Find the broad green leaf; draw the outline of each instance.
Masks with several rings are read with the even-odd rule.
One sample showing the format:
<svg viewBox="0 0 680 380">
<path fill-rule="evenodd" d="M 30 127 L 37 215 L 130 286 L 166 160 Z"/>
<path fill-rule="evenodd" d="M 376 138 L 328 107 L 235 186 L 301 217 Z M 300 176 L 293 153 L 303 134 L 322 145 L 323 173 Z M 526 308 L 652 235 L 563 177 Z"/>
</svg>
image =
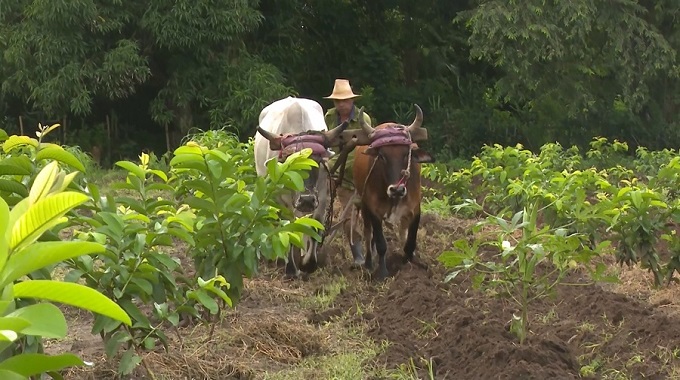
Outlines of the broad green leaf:
<svg viewBox="0 0 680 380">
<path fill-rule="evenodd" d="M 630 187 L 624 187 L 620 189 L 617 194 L 617 198 L 619 198 L 621 197 L 632 190 Z"/>
<path fill-rule="evenodd" d="M 217 313 L 219 307 L 216 301 L 208 295 L 207 291 L 203 289 L 198 289 L 195 291 L 189 292 L 188 297 L 199 302 L 210 311 L 213 315 Z"/>
<path fill-rule="evenodd" d="M 82 162 L 74 155 L 62 147 L 58 145 L 53 145 L 46 147 L 39 150 L 36 155 L 36 160 L 52 159 L 63 163 L 68 165 L 81 172 L 85 173 L 86 169 Z"/>
<path fill-rule="evenodd" d="M 29 173 L 27 175 L 33 174 L 35 168 L 35 164 L 28 155 L 21 155 L 19 156 L 12 156 L 4 158 L 1 162 L 4 164 L 10 165 L 22 168 L 24 170 Z"/>
<path fill-rule="evenodd" d="M 211 156 L 218 159 L 223 163 L 228 165 L 231 164 L 232 160 L 230 156 L 223 152 L 215 149 L 214 149 L 207 152 L 207 155 Z"/>
<path fill-rule="evenodd" d="M 40 336 L 46 338 L 64 338 L 67 333 L 67 323 L 63 314 L 59 308 L 50 303 L 38 303 L 20 308 L 7 315 L 7 317 L 16 317 L 29 322 L 29 326 L 20 331 L 22 334 L 29 335 Z"/>
<path fill-rule="evenodd" d="M 76 257 L 87 254 L 97 253 L 101 253 L 105 251 L 105 247 L 100 244 L 92 242 L 68 241 L 54 241 L 50 242 L 37 242 L 13 254 L 9 259 L 4 269 L 0 274 L 0 287 L 3 287 L 36 270 Z"/>
<path fill-rule="evenodd" d="M 48 229 L 59 223 L 59 218 L 73 208 L 86 202 L 89 198 L 86 194 L 71 192 L 62 192 L 40 200 L 29 207 L 25 214 L 20 216 L 12 228 L 10 238 L 10 249 L 15 249 L 25 244 L 29 244 L 34 241 Z"/>
<path fill-rule="evenodd" d="M 173 159 L 174 162 L 171 162 L 172 167 L 175 169 L 192 169 L 200 171 L 201 173 L 205 173 L 207 171 L 207 167 L 206 162 L 202 161 L 202 157 L 193 157 L 185 155 L 183 156 L 174 157 L 178 160 Z"/>
<path fill-rule="evenodd" d="M 203 152 L 200 146 L 196 145 L 185 145 L 177 148 L 174 152 L 175 157 L 171 160 L 170 164 L 172 167 L 174 159 L 175 158 L 184 155 L 192 155 L 203 156 Z"/>
<path fill-rule="evenodd" d="M 286 172 L 284 175 L 291 180 L 294 189 L 300 191 L 304 190 L 304 181 L 302 177 L 299 173 L 291 171 L 290 172 Z"/>
<path fill-rule="evenodd" d="M 7 380 L 28 380 L 28 377 L 12 371 L 8 370 L 0 370 L 0 379 Z"/>
<path fill-rule="evenodd" d="M 296 219 L 294 223 L 319 229 L 323 229 L 324 227 L 319 221 L 313 218 L 307 217 L 301 217 Z"/>
<path fill-rule="evenodd" d="M 125 351 L 121 357 L 119 365 L 119 370 L 120 374 L 125 375 L 129 375 L 141 362 L 142 358 L 138 355 L 136 353 L 134 348 L 131 348 Z"/>
<path fill-rule="evenodd" d="M 13 313 L 4 317 L 0 317 L 0 331 L 13 331 L 17 333 L 24 333 L 23 330 L 30 326 L 31 322 L 24 318 L 17 316 Z"/>
<path fill-rule="evenodd" d="M 62 183 L 60 187 L 56 189 L 53 189 L 54 192 L 61 192 L 65 191 L 75 178 L 81 172 L 75 172 L 75 171 L 65 175 Z"/>
<path fill-rule="evenodd" d="M 105 343 L 105 351 L 108 357 L 113 357 L 117 352 L 119 348 L 122 344 L 127 342 L 131 340 L 132 338 L 126 330 L 119 330 L 114 333 Z"/>
<path fill-rule="evenodd" d="M 0 175 L 28 175 L 32 174 L 31 166 L 30 161 L 27 168 L 23 163 L 20 164 L 18 159 L 21 157 L 27 157 L 25 156 L 20 156 L 18 157 L 8 157 L 1 161 L 0 162 Z"/>
<path fill-rule="evenodd" d="M 52 161 L 44 167 L 37 175 L 30 190 L 29 197 L 29 203 L 33 204 L 47 195 L 52 187 L 58 174 L 59 170 L 57 161 Z"/>
<path fill-rule="evenodd" d="M 169 181 L 168 180 L 167 174 L 160 170 L 156 170 L 152 169 L 153 170 L 149 170 L 148 172 L 158 177 L 164 181 L 165 182 Z"/>
<path fill-rule="evenodd" d="M 130 300 L 124 299 L 119 300 L 119 304 L 134 321 L 136 326 L 140 324 L 144 327 L 150 327 L 151 323 L 144 313 L 133 303 Z"/>
<path fill-rule="evenodd" d="M 73 354 L 64 354 L 52 356 L 43 354 L 34 353 L 28 354 L 27 353 L 13 356 L 0 363 L 0 370 L 11 371 L 24 376 L 35 376 L 50 371 L 58 371 L 69 367 L 85 365 L 83 361 Z"/>
<path fill-rule="evenodd" d="M 128 325 L 132 325 L 129 317 L 121 307 L 99 292 L 89 287 L 74 283 L 70 283 L 48 280 L 32 280 L 18 283 L 14 285 L 14 298 L 30 298 L 41 299 L 70 305 L 94 312 L 124 323 Z"/>
<path fill-rule="evenodd" d="M 146 171 L 139 166 L 129 161 L 119 161 L 114 164 L 126 170 L 137 177 L 142 180 L 144 180 L 146 176 Z"/>
<path fill-rule="evenodd" d="M 18 333 L 13 330 L 6 330 L 0 329 L 0 341 L 9 342 L 14 342 L 17 338 L 18 340 Z"/>
<path fill-rule="evenodd" d="M 0 268 L 4 267 L 5 264 L 8 258 L 8 243 L 6 235 L 1 233 L 8 230 L 9 216 L 9 208 L 7 204 L 4 199 L 0 196 Z"/>
<path fill-rule="evenodd" d="M 640 192 L 638 191 L 632 191 L 631 193 L 630 191 L 631 200 L 636 209 L 639 209 L 642 203 L 642 196 Z"/>
<path fill-rule="evenodd" d="M 23 136 L 11 135 L 3 144 L 3 149 L 5 153 L 9 153 L 12 150 L 17 147 L 28 145 L 37 148 L 39 144 L 37 140 L 33 138 L 27 136 Z"/>
</svg>

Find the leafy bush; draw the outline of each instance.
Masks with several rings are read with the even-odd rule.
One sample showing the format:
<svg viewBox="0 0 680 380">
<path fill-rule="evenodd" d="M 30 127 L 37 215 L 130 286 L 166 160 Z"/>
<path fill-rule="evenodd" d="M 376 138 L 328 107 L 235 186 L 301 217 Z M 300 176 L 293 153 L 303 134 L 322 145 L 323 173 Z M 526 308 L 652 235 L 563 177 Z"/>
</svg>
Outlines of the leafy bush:
<svg viewBox="0 0 680 380">
<path fill-rule="evenodd" d="M 0 373 L 4 379 L 22 379 L 46 373 L 58 378 L 57 370 L 86 364 L 76 356 L 68 353 L 52 356 L 41 353 L 41 338 L 63 338 L 67 332 L 66 320 L 61 310 L 49 302 L 38 302 L 42 300 L 72 305 L 110 318 L 131 326 L 131 319 L 120 307 L 96 290 L 83 285 L 57 281 L 49 279 L 52 267 L 65 260 L 104 251 L 104 246 L 94 242 L 67 242 L 56 239 L 56 232 L 63 228 L 69 212 L 87 201 L 88 197 L 81 193 L 67 190 L 78 172 L 68 173 L 61 169 L 53 158 L 82 169 L 83 165 L 71 154 L 58 145 L 41 143 L 41 139 L 58 125 L 39 129 L 37 140 L 26 136 L 8 136 L 2 131 L 4 155 L 0 161 L 0 181 L 3 191 L 0 200 L 0 287 L 1 291 L 0 302 L 0 324 L 4 325 L 0 338 Z"/>
<path fill-rule="evenodd" d="M 529 327 L 529 307 L 532 302 L 551 294 L 555 287 L 562 283 L 567 273 L 581 265 L 589 269 L 594 279 L 602 279 L 605 268 L 603 264 L 590 268 L 591 260 L 599 255 L 610 242 L 606 241 L 591 249 L 588 244 L 588 236 L 581 233 L 570 233 L 565 226 L 553 227 L 546 223 L 540 224 L 538 218 L 542 205 L 542 199 L 538 197 L 531 197 L 524 208 L 513 215 L 511 219 L 505 219 L 501 216 L 489 215 L 473 227 L 474 236 L 471 242 L 466 238 L 453 242 L 454 250 L 443 252 L 438 259 L 448 268 L 454 270 L 447 276 L 446 281 L 453 279 L 462 271 L 474 271 L 478 273 L 472 283 L 477 287 L 486 289 L 511 299 L 519 309 L 519 315 L 513 315 L 510 324 L 510 330 L 519 338 L 520 344 L 524 343 Z M 495 258 L 485 260 L 479 253 L 480 247 L 490 245 L 500 252 Z M 481 206 L 471 199 L 458 207 L 469 207 L 481 212 Z M 490 227 L 492 238 L 488 240 L 478 234 L 485 227 Z M 528 194 L 533 187 L 522 191 Z"/>
<path fill-rule="evenodd" d="M 285 257 L 291 244 L 301 248 L 303 234 L 319 238 L 317 230 L 324 227 L 317 221 L 309 217 L 293 218 L 289 210 L 282 208 L 278 202 L 280 195 L 291 190 L 303 191 L 303 181 L 309 169 L 317 164 L 309 157 L 311 150 L 307 149 L 290 156 L 282 164 L 274 160 L 267 161 L 267 177 L 258 177 L 255 172 L 252 151 L 252 141 L 246 144 L 226 144 L 210 149 L 191 141 L 175 151 L 171 164 L 173 172 L 177 176 L 176 192 L 196 213 L 195 237 L 196 243 L 192 255 L 198 276 L 211 277 L 218 273 L 224 275 L 231 286 L 227 293 L 233 300 L 238 300 L 243 286 L 242 275 L 251 276 L 256 272 L 259 258 L 273 260 Z"/>
<path fill-rule="evenodd" d="M 650 152 L 643 148 L 638 148 L 635 162 L 625 155 L 628 149 L 627 143 L 595 137 L 584 159 L 575 147 L 564 150 L 559 144 L 545 144 L 538 155 L 520 147 L 485 146 L 469 167 L 450 172 L 445 166 L 426 166 L 423 172 L 425 176 L 440 183 L 442 188 L 437 195 L 453 209 L 464 216 L 479 215 L 481 211 L 508 220 L 531 204 L 539 204 L 537 222 L 547 226 L 564 226 L 570 234 L 578 233 L 586 237 L 591 249 L 606 240 L 617 240 L 616 260 L 622 264 L 640 264 L 651 271 L 656 285 L 673 280 L 674 273 L 680 270 L 680 238 L 670 228 L 680 222 L 680 202 L 678 198 L 680 159 L 675 151 Z M 672 257 L 666 262 L 662 262 L 657 246 L 660 241 L 667 241 Z M 471 198 L 477 199 L 483 208 L 456 207 Z M 443 209 L 440 201 L 436 209 Z"/>
<path fill-rule="evenodd" d="M 82 281 L 91 286 L 100 289 L 125 309 L 135 321 L 131 327 L 102 316 L 96 317 L 93 332 L 102 335 L 109 357 L 117 354 L 121 346 L 125 348 L 119 366 L 119 374 L 129 374 L 142 360 L 139 350 L 152 349 L 160 343 L 167 349 L 167 327 L 176 328 L 184 317 L 200 318 L 220 312 L 218 300 L 230 307 L 239 299 L 244 276 L 252 276 L 256 271 L 259 257 L 272 259 L 285 257 L 291 243 L 300 245 L 304 233 L 314 236 L 320 225 L 315 220 L 307 218 L 294 219 L 276 203 L 279 195 L 288 189 L 300 189 L 307 171 L 314 161 L 307 158 L 309 150 L 293 156 L 283 163 L 271 161 L 268 167 L 270 174 L 266 179 L 255 175 L 251 142 L 241 143 L 232 138 L 223 141 L 210 140 L 218 146 L 210 150 L 191 141 L 176 150 L 169 164 L 169 172 L 163 171 L 159 164 L 154 167 L 151 156 L 142 153 L 139 163 L 120 161 L 115 164 L 128 173 L 124 182 L 110 184 L 111 193 L 103 195 L 95 184 L 85 183 L 83 190 L 93 198 L 83 206 L 83 212 L 73 220 L 78 225 L 73 237 L 85 241 L 95 241 L 106 245 L 106 252 L 92 258 L 86 257 L 69 260 L 70 271 L 65 278 L 70 281 Z M 183 253 L 194 261 L 195 273 L 187 273 L 181 260 Z M 185 246 L 185 252 L 169 253 L 169 247 Z"/>
<path fill-rule="evenodd" d="M 185 205 L 176 206 L 170 193 L 173 189 L 165 172 L 149 168 L 149 156 L 142 153 L 140 165 L 125 160 L 115 163 L 128 172 L 125 182 L 112 184 L 111 189 L 129 192 L 130 196 L 102 197 L 96 185 L 89 183 L 87 189 L 93 197 L 86 207 L 92 216 L 81 215 L 74 219 L 78 224 L 73 238 L 85 241 L 95 241 L 106 245 L 107 251 L 95 258 L 82 257 L 69 261 L 70 271 L 64 278 L 69 281 L 84 280 L 87 285 L 100 290 L 124 308 L 135 322 L 132 326 L 125 326 L 104 316 L 96 316 L 92 332 L 99 334 L 106 343 L 106 355 L 114 356 L 122 344 L 126 346 L 119 367 L 119 374 L 129 374 L 142 359 L 137 353 L 138 349 L 153 349 L 160 342 L 167 350 L 167 338 L 162 325 L 167 322 L 176 327 L 179 323 L 181 312 L 198 317 L 198 312 L 194 306 L 197 292 L 206 293 L 184 272 L 179 258 L 170 256 L 163 251 L 163 247 L 174 247 L 180 240 L 190 246 L 195 243 L 192 236 L 195 214 Z M 140 304 L 154 306 L 149 310 L 141 310 Z M 214 301 L 208 297 L 210 306 Z"/>
</svg>

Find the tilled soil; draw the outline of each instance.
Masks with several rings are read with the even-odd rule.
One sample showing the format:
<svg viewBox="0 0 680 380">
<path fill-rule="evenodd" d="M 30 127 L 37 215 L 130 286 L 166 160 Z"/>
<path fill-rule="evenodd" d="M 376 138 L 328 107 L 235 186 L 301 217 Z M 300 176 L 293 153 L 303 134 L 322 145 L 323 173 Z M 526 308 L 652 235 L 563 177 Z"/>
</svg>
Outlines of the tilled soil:
<svg viewBox="0 0 680 380">
<path fill-rule="evenodd" d="M 522 346 L 509 329 L 509 322 L 516 307 L 505 299 L 489 296 L 473 289 L 469 279 L 462 277 L 448 284 L 442 282 L 446 272 L 434 259 L 445 247 L 431 247 L 445 243 L 436 236 L 452 229 L 463 231 L 451 223 L 434 218 L 422 230 L 419 245 L 424 246 L 422 260 L 430 264 L 428 269 L 409 264 L 402 265 L 399 250 L 394 241 L 390 241 L 390 267 L 393 277 L 385 291 L 354 293 L 350 290 L 340 296 L 336 308 L 315 314 L 312 318 L 317 323 L 354 308 L 358 301 L 373 310 L 358 317 L 369 326 L 368 335 L 376 341 L 389 341 L 388 349 L 376 360 L 391 369 L 413 360 L 422 378 L 427 378 L 428 360 L 436 379 L 556 379 L 601 378 L 599 374 L 580 369 L 589 366 L 595 369 L 606 360 L 609 368 L 619 367 L 635 378 L 668 379 L 671 364 L 677 366 L 680 343 L 680 320 L 663 310 L 664 303 L 654 305 L 608 290 L 597 284 L 559 287 L 556 296 L 534 302 L 530 308 L 531 323 L 529 336 Z M 567 283 L 582 283 L 583 274 L 575 273 L 566 278 Z"/>
</svg>

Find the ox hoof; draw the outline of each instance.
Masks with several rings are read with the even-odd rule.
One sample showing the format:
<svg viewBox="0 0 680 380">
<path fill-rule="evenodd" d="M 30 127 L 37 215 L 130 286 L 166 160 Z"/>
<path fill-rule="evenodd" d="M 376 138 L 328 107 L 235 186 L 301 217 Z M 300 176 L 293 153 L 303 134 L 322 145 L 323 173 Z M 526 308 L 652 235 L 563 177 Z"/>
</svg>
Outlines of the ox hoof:
<svg viewBox="0 0 680 380">
<path fill-rule="evenodd" d="M 384 272 L 380 270 L 379 270 L 373 275 L 373 279 L 377 282 L 383 282 L 389 277 L 389 273 L 385 270 Z"/>
<path fill-rule="evenodd" d="M 285 271 L 285 273 L 284 278 L 290 280 L 295 279 L 299 277 L 301 273 L 301 271 L 296 268 L 289 265 L 287 265 Z"/>
<path fill-rule="evenodd" d="M 421 259 L 417 257 L 413 257 L 409 258 L 410 257 L 404 257 L 403 260 L 403 264 L 405 264 L 409 263 L 418 267 L 422 269 L 426 270 L 429 268 L 428 264 L 424 263 Z"/>
<path fill-rule="evenodd" d="M 287 281 L 293 281 L 297 280 L 308 281 L 310 277 L 311 276 L 307 273 L 300 271 L 299 270 L 296 274 L 292 274 L 286 273 L 284 276 L 284 280 Z"/>
<path fill-rule="evenodd" d="M 362 251 L 360 243 L 356 243 L 352 245 L 350 245 L 350 249 L 353 257 L 353 262 L 351 266 L 353 268 L 358 268 L 365 264 L 365 259 L 362 253 Z"/>
<path fill-rule="evenodd" d="M 318 268 L 318 265 L 316 261 L 313 261 L 306 264 L 301 264 L 300 268 L 303 273 L 311 273 L 315 272 Z M 298 270 L 298 277 L 301 273 L 300 270 L 299 272 Z"/>
</svg>

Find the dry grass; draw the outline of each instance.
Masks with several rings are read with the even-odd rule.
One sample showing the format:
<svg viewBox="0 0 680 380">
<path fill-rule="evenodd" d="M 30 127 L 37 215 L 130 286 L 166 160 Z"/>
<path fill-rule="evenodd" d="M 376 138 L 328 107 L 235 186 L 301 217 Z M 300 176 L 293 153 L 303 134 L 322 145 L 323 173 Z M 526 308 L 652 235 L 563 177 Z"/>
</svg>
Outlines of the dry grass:
<svg viewBox="0 0 680 380">
<path fill-rule="evenodd" d="M 638 265 L 628 268 L 625 264 L 622 268 L 617 268 L 618 276 L 621 281 L 617 284 L 606 285 L 608 290 L 647 302 L 666 311 L 669 316 L 680 316 L 680 285 L 676 283 L 672 283 L 668 285 L 664 285 L 658 288 L 654 288 L 653 281 L 651 273 L 646 270 L 642 269 Z"/>
<path fill-rule="evenodd" d="M 362 326 L 350 326 L 340 323 L 318 325 L 308 323 L 309 312 L 330 306 L 341 291 L 351 284 L 344 277 L 330 274 L 326 269 L 321 270 L 312 282 L 289 282 L 282 279 L 275 268 L 267 268 L 258 278 L 245 280 L 244 300 L 235 309 L 225 313 L 211 331 L 212 324 L 202 324 L 180 330 L 181 340 L 171 334 L 169 352 L 161 351 L 143 353 L 143 364 L 136 369 L 136 376 L 148 378 L 144 366 L 158 379 L 309 379 L 327 378 L 348 379 L 365 378 L 373 364 L 370 360 L 380 352 L 380 346 L 367 339 L 363 333 Z M 114 379 L 119 358 L 107 359 L 103 353 L 103 344 L 99 338 L 88 334 L 92 319 L 69 317 L 71 334 L 69 338 L 79 342 L 85 340 L 73 335 L 89 335 L 89 347 L 74 351 L 95 364 L 94 368 L 75 368 L 66 373 L 66 378 L 82 380 L 99 379 Z M 77 346 L 72 340 L 53 345 L 51 352 L 68 351 Z"/>
</svg>

